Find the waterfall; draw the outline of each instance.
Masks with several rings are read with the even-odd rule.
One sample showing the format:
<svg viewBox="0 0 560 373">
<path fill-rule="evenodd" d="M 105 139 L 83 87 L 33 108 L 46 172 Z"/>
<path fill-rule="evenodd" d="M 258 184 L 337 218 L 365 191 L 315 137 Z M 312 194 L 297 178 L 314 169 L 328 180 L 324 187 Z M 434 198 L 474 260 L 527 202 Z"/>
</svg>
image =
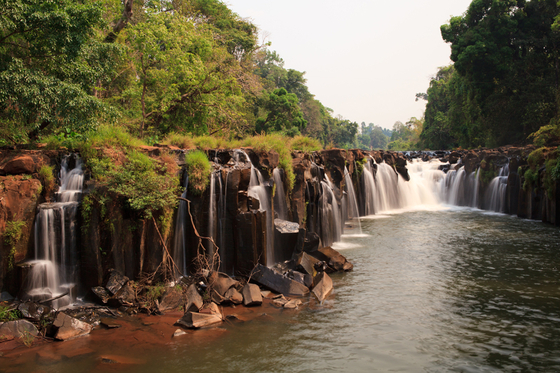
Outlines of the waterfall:
<svg viewBox="0 0 560 373">
<path fill-rule="evenodd" d="M 359 211 L 356 197 L 353 184 L 347 168 L 345 166 L 344 175 L 345 179 L 346 195 L 348 199 L 347 204 L 347 214 L 344 215 L 345 218 L 348 217 L 357 221 L 358 228 L 359 234 L 362 234 L 362 230 L 360 221 L 359 216 Z"/>
<path fill-rule="evenodd" d="M 175 267 L 175 278 L 178 279 L 183 275 L 187 275 L 186 250 L 185 223 L 187 223 L 188 207 L 187 202 L 180 199 L 175 226 L 175 231 L 173 251 L 173 259 L 176 266 L 180 269 L 180 274 Z M 185 171 L 184 182 L 184 190 L 181 197 L 186 199 L 188 187 L 188 175 Z"/>
<path fill-rule="evenodd" d="M 325 180 L 321 181 L 322 191 L 319 201 L 321 235 L 320 235 L 323 246 L 329 246 L 340 240 L 342 233 L 342 225 L 343 223 L 337 199 L 333 191 L 333 186 L 326 174 L 325 176 Z"/>
<path fill-rule="evenodd" d="M 492 211 L 499 212 L 505 212 L 505 200 L 506 196 L 507 182 L 509 174 L 509 165 L 507 164 L 501 168 L 497 177 L 494 178 L 490 183 L 487 189 L 485 196 L 485 208 Z"/>
<path fill-rule="evenodd" d="M 216 212 L 217 200 L 215 191 L 216 179 L 216 173 L 212 171 L 210 178 L 210 197 L 208 217 L 208 237 L 211 237 L 213 241 L 217 244 L 216 219 Z M 211 240 L 207 240 L 207 244 L 206 253 L 212 269 L 214 267 L 213 257 L 215 252 L 215 247 Z"/>
<path fill-rule="evenodd" d="M 275 187 L 274 202 L 274 210 L 278 218 L 284 220 L 288 219 L 287 205 L 286 200 L 282 177 L 280 169 L 274 167 L 273 174 L 273 178 Z"/>
<path fill-rule="evenodd" d="M 376 186 L 373 171 L 371 167 L 369 160 L 364 166 L 362 174 L 363 182 L 364 186 L 365 200 L 365 215 L 374 215 L 377 211 L 375 200 L 376 190 Z"/>
<path fill-rule="evenodd" d="M 61 296 L 62 297 L 52 301 L 53 308 L 57 308 L 68 305 L 74 301 L 76 296 L 76 283 L 78 279 L 77 269 L 78 265 L 77 240 L 77 212 L 83 186 L 83 177 L 82 162 L 79 157 L 75 156 L 75 167 L 69 171 L 69 166 L 72 156 L 65 156 L 62 161 L 60 175 L 60 187 L 56 195 L 56 202 L 39 204 L 35 224 L 35 259 L 29 262 L 31 268 L 27 280 L 27 295 L 33 300 L 45 300 Z"/>
</svg>

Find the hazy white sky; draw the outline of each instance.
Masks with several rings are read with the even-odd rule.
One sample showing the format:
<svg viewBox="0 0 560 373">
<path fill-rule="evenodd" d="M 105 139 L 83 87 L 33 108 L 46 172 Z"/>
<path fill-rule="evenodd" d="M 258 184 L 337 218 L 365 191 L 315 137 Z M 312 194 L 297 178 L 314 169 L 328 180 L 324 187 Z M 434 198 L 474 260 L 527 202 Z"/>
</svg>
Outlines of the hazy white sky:
<svg viewBox="0 0 560 373">
<path fill-rule="evenodd" d="M 426 91 L 431 76 L 435 75 L 438 67 L 450 64 L 450 46 L 441 39 L 440 26 L 448 22 L 451 16 L 458 16 L 466 11 L 471 0 L 320 0 L 225 0 L 226 4 L 242 18 L 248 18 L 259 27 L 261 37 L 267 35 L 266 41 L 272 42 L 270 49 L 278 52 L 285 62 L 285 67 L 306 72 L 307 84 L 311 93 L 326 106 L 334 110 L 334 115 L 339 115 L 352 121 L 371 123 L 391 129 L 395 121 L 406 122 L 411 116 L 422 117 L 426 102 L 415 102 L 415 93 Z"/>
</svg>

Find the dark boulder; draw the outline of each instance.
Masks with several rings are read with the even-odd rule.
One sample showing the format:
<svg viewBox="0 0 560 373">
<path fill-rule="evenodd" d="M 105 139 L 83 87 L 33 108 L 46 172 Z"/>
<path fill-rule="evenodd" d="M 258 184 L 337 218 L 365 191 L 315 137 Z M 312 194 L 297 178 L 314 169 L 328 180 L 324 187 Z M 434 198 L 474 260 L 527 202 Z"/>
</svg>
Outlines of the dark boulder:
<svg viewBox="0 0 560 373">
<path fill-rule="evenodd" d="M 253 271 L 252 274 L 251 279 L 257 283 L 277 293 L 287 295 L 302 296 L 309 293 L 309 289 L 304 285 L 287 277 L 275 272 L 271 269 L 259 264 Z"/>
</svg>

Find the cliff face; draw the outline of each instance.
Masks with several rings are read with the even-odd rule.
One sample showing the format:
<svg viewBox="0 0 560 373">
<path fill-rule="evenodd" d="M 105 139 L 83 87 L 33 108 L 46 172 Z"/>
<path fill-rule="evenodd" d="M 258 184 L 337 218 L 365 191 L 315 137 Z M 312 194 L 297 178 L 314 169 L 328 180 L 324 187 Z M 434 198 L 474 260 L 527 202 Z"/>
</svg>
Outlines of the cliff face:
<svg viewBox="0 0 560 373">
<path fill-rule="evenodd" d="M 160 269 L 160 264 L 169 257 L 176 258 L 178 235 L 184 238 L 184 252 L 187 271 L 193 271 L 193 260 L 197 255 L 217 251 L 208 237 L 213 237 L 221 260 L 221 271 L 246 275 L 259 263 L 264 265 L 289 259 L 305 246 L 326 245 L 337 239 L 337 233 L 349 213 L 345 201 L 347 190 L 346 170 L 352 182 L 360 215 L 366 215 L 367 191 L 362 173 L 366 166 L 374 176 L 381 161 L 392 167 L 394 175 L 400 174 L 405 183 L 408 179 L 407 160 L 437 158 L 463 168 L 466 173 L 479 172 L 481 192 L 487 189 L 491 180 L 504 166 L 508 166 L 505 212 L 525 218 L 537 219 L 560 225 L 556 217 L 558 183 L 545 189 L 543 182 L 528 184 L 517 172 L 527 168 L 527 157 L 532 148 L 508 148 L 451 152 L 413 153 L 332 149 L 308 154 L 297 152 L 293 153 L 294 185 L 290 192 L 284 172 L 276 170 L 280 160 L 275 152 L 258 152 L 248 148 L 241 151 L 216 150 L 206 152 L 213 163 L 211 182 L 202 195 L 185 194 L 190 203 L 180 223 L 178 209 L 171 216 L 143 219 L 110 195 L 104 187 L 91 180 L 85 182 L 84 195 L 95 193 L 106 197 L 104 204 L 89 204 L 85 213 L 83 203 L 77 220 L 80 281 L 84 289 L 101 285 L 111 267 L 133 279 Z M 0 286 L 14 295 L 18 294 L 25 274 L 17 265 L 34 257 L 34 222 L 38 204 L 53 196 L 45 195 L 37 172 L 42 165 L 52 165 L 57 175 L 63 152 L 48 151 L 5 151 L 0 151 L 0 232 L 3 238 L 1 243 Z M 13 228 L 13 221 L 21 221 L 21 234 L 15 242 L 7 233 L 7 225 Z M 182 151 L 175 151 L 176 161 L 181 170 L 177 177 L 184 180 Z M 169 220 L 168 228 L 158 229 L 154 221 Z M 184 229 L 184 237 L 177 228 L 177 223 Z"/>
</svg>

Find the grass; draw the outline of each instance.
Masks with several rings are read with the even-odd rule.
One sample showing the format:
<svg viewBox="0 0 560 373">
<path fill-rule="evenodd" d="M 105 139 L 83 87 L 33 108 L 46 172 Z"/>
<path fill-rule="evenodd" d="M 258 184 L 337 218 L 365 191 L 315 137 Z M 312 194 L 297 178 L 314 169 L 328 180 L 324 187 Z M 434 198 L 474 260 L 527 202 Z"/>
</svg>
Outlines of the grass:
<svg viewBox="0 0 560 373">
<path fill-rule="evenodd" d="M 273 150 L 279 154 L 279 167 L 285 171 L 288 182 L 288 190 L 292 191 L 295 181 L 295 175 L 293 169 L 292 162 L 291 149 L 286 137 L 275 134 L 270 134 L 268 135 L 260 135 L 245 139 L 242 143 L 244 146 L 251 147 L 258 151 L 265 151 L 267 152 Z"/>
<path fill-rule="evenodd" d="M 9 309 L 9 307 L 0 305 L 0 322 L 4 322 L 13 321 L 17 320 L 21 318 L 21 312 L 16 309 Z"/>
<path fill-rule="evenodd" d="M 39 173 L 39 178 L 42 184 L 44 193 L 47 199 L 54 190 L 55 183 L 54 172 L 54 168 L 49 165 L 43 165 L 39 168 L 38 175 Z"/>
<path fill-rule="evenodd" d="M 176 133 L 172 133 L 163 138 L 162 144 L 175 146 L 181 149 L 195 149 L 196 145 L 194 140 L 190 134 L 186 135 Z"/>
<path fill-rule="evenodd" d="M 205 191 L 210 181 L 211 165 L 205 153 L 199 150 L 198 150 L 187 153 L 185 157 L 185 161 L 189 178 L 189 188 L 194 195 L 201 195 Z"/>
<path fill-rule="evenodd" d="M 305 153 L 310 153 L 314 151 L 318 151 L 323 149 L 323 147 L 319 140 L 300 135 L 295 137 L 290 141 L 290 146 L 292 150 L 302 151 Z"/>
</svg>

